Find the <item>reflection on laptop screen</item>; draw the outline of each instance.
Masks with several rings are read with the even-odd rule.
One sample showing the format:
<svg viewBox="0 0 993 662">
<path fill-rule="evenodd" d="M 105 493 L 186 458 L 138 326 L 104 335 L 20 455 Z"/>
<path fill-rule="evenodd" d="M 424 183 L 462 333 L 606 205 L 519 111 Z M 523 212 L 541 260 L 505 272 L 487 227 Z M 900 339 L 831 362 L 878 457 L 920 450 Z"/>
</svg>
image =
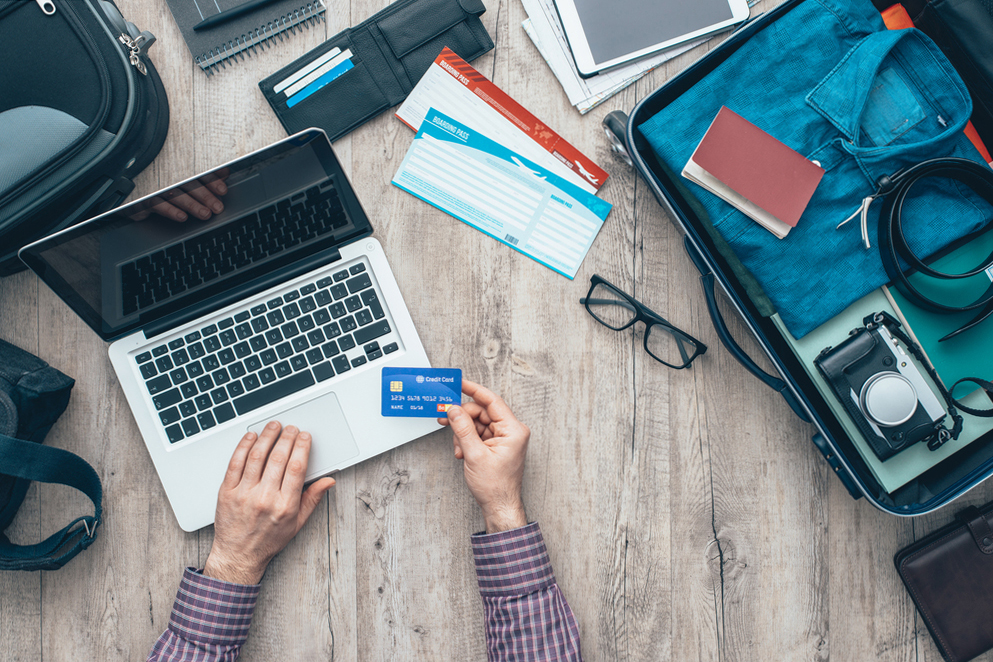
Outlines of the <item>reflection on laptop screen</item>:
<svg viewBox="0 0 993 662">
<path fill-rule="evenodd" d="M 67 297 L 74 308 L 88 308 L 105 333 L 142 325 L 242 284 L 259 275 L 336 245 L 370 228 L 323 134 L 303 134 L 298 141 L 285 141 L 147 199 L 121 207 L 98 221 L 87 223 L 39 247 L 37 258 L 45 264 L 47 281 L 54 274 L 64 281 Z M 207 191 L 222 202 L 224 209 L 205 220 L 187 212 L 185 221 L 176 220 L 180 210 L 191 208 L 191 201 L 210 201 Z"/>
</svg>

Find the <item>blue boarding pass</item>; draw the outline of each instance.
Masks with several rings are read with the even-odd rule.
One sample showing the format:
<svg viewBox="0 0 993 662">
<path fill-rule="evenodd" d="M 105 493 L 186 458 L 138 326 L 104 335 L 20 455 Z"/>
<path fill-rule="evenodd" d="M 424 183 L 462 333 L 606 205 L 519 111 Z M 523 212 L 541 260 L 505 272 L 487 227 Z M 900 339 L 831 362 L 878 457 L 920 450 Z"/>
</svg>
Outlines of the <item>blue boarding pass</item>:
<svg viewBox="0 0 993 662">
<path fill-rule="evenodd" d="M 611 210 L 611 204 L 569 182 L 473 129 L 431 108 L 391 183 L 572 280 Z"/>
<path fill-rule="evenodd" d="M 384 367 L 382 371 L 382 415 L 389 417 L 410 417 L 445 418 L 450 407 L 461 403 L 462 372 L 458 369 L 408 368 Z"/>
</svg>

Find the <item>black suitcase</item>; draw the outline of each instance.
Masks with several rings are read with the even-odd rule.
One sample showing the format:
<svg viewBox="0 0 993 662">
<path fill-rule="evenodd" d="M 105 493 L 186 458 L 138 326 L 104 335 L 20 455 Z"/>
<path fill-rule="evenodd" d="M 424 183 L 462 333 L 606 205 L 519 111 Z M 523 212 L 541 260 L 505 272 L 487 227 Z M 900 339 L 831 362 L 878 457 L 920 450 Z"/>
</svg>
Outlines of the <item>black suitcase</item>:
<svg viewBox="0 0 993 662">
<path fill-rule="evenodd" d="M 103 212 L 119 204 L 134 189 L 132 179 L 151 162 L 164 143 L 168 126 L 168 105 L 162 82 L 146 54 L 155 37 L 126 21 L 113 3 L 106 0 L 0 0 L 0 154 L 0 275 L 8 275 L 25 268 L 17 257 L 18 249 L 36 239 Z"/>
<path fill-rule="evenodd" d="M 630 116 L 616 110 L 604 119 L 604 128 L 617 153 L 637 169 L 673 223 L 684 233 L 684 248 L 699 271 L 712 322 L 723 345 L 747 370 L 781 395 L 796 415 L 817 428 L 812 441 L 853 498 L 865 497 L 876 507 L 893 515 L 914 516 L 928 513 L 949 503 L 993 475 L 993 432 L 987 432 L 964 448 L 892 493 L 886 491 L 875 478 L 852 440 L 770 318 L 763 317 L 710 234 L 699 220 L 699 203 L 684 198 L 668 167 L 664 167 L 637 128 L 694 86 L 754 36 L 807 0 L 788 0 L 773 10 L 749 20 L 715 49 L 637 104 Z M 718 308 L 715 290 L 718 284 L 776 368 L 778 374 L 768 374 L 735 342 Z M 949 57 L 967 83 L 970 77 L 961 71 L 960 60 Z M 986 145 L 993 145 L 993 135 L 981 135 Z M 700 119 L 705 127 L 714 117 Z"/>
</svg>

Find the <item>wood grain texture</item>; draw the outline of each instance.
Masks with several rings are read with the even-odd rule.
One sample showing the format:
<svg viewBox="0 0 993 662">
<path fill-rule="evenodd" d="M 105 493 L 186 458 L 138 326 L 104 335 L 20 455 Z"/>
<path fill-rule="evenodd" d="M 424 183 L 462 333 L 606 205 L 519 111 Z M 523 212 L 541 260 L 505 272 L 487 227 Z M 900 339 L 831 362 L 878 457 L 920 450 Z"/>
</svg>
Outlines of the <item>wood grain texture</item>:
<svg viewBox="0 0 993 662">
<path fill-rule="evenodd" d="M 540 522 L 560 586 L 577 614 L 586 660 L 878 660 L 937 662 L 941 659 L 891 564 L 894 552 L 947 522 L 958 505 L 915 520 L 897 519 L 851 499 L 809 441 L 814 428 L 798 422 L 778 395 L 758 384 L 719 343 L 678 231 L 635 173 L 610 154 L 599 123 L 610 110 L 626 110 L 719 43 L 720 38 L 674 59 L 584 117 L 574 110 L 522 28 L 523 8 L 517 0 L 487 0 L 483 20 L 497 47 L 473 65 L 612 174 L 600 195 L 615 206 L 575 280 L 567 280 L 389 184 L 413 136 L 389 111 L 333 145 L 372 221 L 433 365 L 460 367 L 466 376 L 498 391 L 533 431 L 524 485 L 528 516 Z M 486 655 L 469 536 L 483 527 L 446 431 L 440 431 L 342 472 L 311 520 L 267 572 L 244 660 L 484 660 Z M 72 402 L 46 442 L 78 453 L 93 464 L 104 482 L 106 521 L 96 544 L 58 573 L 0 574 L 0 660 L 140 660 L 165 627 L 183 566 L 203 566 L 212 541 L 211 527 L 190 535 L 178 528 L 109 363 L 105 345 L 31 274 L 0 279 L 0 336 L 38 354 L 77 380 Z M 126 17 L 159 37 L 151 53 L 170 97 L 170 134 L 160 155 L 136 181 L 141 196 L 285 136 L 256 83 L 337 32 L 387 6 L 387 0 L 333 0 L 326 22 L 208 78 L 195 67 L 164 0 L 118 0 Z M 579 304 L 596 272 L 710 346 L 690 370 L 672 371 L 646 356 L 641 328 L 616 333 L 596 324 Z M 67 489 L 34 486 L 10 533 L 17 542 L 36 540 L 89 508 L 84 498 Z M 754 356 L 758 347 L 727 305 L 722 307 L 733 335 Z M 993 486 L 983 485 L 958 503 L 993 500 Z M 774 7 L 779 0 L 763 0 L 754 11 Z"/>
<path fill-rule="evenodd" d="M 17 662 L 24 662 L 40 659 L 42 647 L 42 573 L 0 572 L 0 658 Z M 33 274 L 21 273 L 0 280 L 0 338 L 33 353 L 38 354 L 39 333 L 37 312 L 39 283 Z M 35 483 L 30 486 L 13 522 L 5 533 L 13 543 L 23 545 L 35 544 L 66 524 L 67 520 L 54 529 L 42 526 L 40 487 Z"/>
</svg>

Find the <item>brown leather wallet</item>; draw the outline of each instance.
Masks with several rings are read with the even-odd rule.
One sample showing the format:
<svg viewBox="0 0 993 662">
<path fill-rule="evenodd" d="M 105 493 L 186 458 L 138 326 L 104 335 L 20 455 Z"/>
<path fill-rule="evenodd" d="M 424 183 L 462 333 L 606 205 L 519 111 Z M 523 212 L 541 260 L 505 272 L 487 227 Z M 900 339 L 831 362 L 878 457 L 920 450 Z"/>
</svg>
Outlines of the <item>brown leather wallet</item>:
<svg viewBox="0 0 993 662">
<path fill-rule="evenodd" d="M 966 662 L 993 648 L 993 526 L 993 502 L 980 508 L 970 507 L 957 514 L 957 521 L 897 553 L 894 559 L 897 569 L 941 654 L 949 662 Z"/>
</svg>

